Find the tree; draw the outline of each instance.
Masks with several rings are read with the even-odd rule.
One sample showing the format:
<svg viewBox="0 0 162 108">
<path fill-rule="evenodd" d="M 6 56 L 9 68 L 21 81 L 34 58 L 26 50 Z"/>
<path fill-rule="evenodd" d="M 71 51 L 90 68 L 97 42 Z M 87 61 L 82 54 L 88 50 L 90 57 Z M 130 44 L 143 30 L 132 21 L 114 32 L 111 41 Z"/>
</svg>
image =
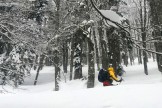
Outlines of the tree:
<svg viewBox="0 0 162 108">
<path fill-rule="evenodd" d="M 133 16 L 130 21 L 130 24 L 131 22 L 134 26 L 131 27 L 132 30 L 136 30 L 135 31 L 131 33 L 138 33 L 140 36 L 137 37 L 137 40 L 140 41 L 140 40 L 143 41 L 138 43 L 141 43 L 141 45 L 145 50 L 147 47 L 149 45 L 145 43 L 147 42 L 145 42 L 148 37 L 150 27 L 149 29 L 149 19 L 148 14 L 149 14 L 147 10 L 148 10 L 147 1 L 145 0 L 136 0 L 138 1 L 131 0 L 133 1 L 129 1 L 133 4 L 131 5 L 135 5 L 135 7 L 130 7 L 134 9 L 131 10 L 134 14 L 135 12 L 136 18 L 133 14 L 132 16 Z M 145 74 L 148 75 L 147 63 L 148 61 L 147 53 L 144 49 L 142 52 L 143 57 L 144 71 Z M 141 50 L 139 49 L 140 50 L 136 49 L 140 52 L 138 52 L 139 54 L 139 63 L 142 63 L 141 56 Z"/>
<path fill-rule="evenodd" d="M 142 2 L 140 2 L 141 9 L 140 10 L 141 25 L 141 30 L 142 34 L 140 35 L 142 35 L 143 47 L 144 48 L 146 48 L 146 41 L 145 43 L 147 35 L 146 32 L 146 28 L 147 18 L 146 13 L 147 15 L 146 10 L 146 0 L 143 1 L 144 8 L 142 10 Z M 148 75 L 147 61 L 148 57 L 147 59 L 147 53 L 144 51 L 143 50 L 143 55 L 144 69 L 145 74 Z M 144 11 L 144 15 L 143 13 Z"/>
<path fill-rule="evenodd" d="M 114 19 L 110 19 L 110 14 L 116 15 L 116 17 L 122 17 L 115 11 L 118 11 L 118 5 L 120 1 L 111 1 L 108 3 L 112 4 L 107 7 L 107 8 L 113 10 L 106 10 L 98 9 L 95 5 L 92 0 L 90 0 L 92 5 L 94 8 L 104 20 L 104 22 L 100 21 L 100 27 L 102 28 L 99 28 L 100 40 L 102 51 L 102 68 L 107 69 L 107 67 L 109 63 L 113 63 L 114 68 L 116 69 L 117 66 L 121 63 L 120 54 L 120 45 L 122 45 L 119 41 L 120 39 L 124 40 L 125 38 L 128 43 L 128 39 L 131 38 L 131 37 L 124 35 L 119 34 L 122 33 L 121 31 L 125 32 L 130 35 L 129 31 L 127 31 L 119 20 L 114 21 Z M 106 30 L 103 29 L 106 24 L 107 32 L 106 32 L 107 36 L 104 35 L 104 31 Z M 116 6 L 116 8 L 112 8 L 112 5 L 115 6 Z M 108 40 L 105 41 L 105 36 Z M 122 38 L 118 37 L 121 36 L 122 36 Z M 103 25 L 104 23 L 104 27 Z"/>
<path fill-rule="evenodd" d="M 60 74 L 59 61 L 58 53 L 59 53 L 56 49 L 56 53 L 53 55 L 55 55 L 54 59 L 55 73 L 55 91 L 58 91 L 59 89 L 59 84 L 58 83 Z M 58 31 L 59 31 L 60 25 L 60 12 L 59 14 L 60 10 L 60 0 L 55 0 L 56 8 L 56 14 L 55 12 L 56 19 L 57 23 L 56 21 L 55 30 Z"/>
<path fill-rule="evenodd" d="M 156 39 L 157 37 L 157 39 L 161 38 L 162 34 L 161 33 L 161 26 L 162 22 L 161 18 L 162 14 L 161 15 L 162 7 L 161 9 L 162 5 L 161 6 L 162 2 L 161 0 L 147 0 L 149 1 L 151 16 L 152 20 L 151 18 L 151 24 L 153 28 L 153 33 L 152 33 L 154 38 Z M 162 72 L 162 61 L 161 63 L 162 59 L 162 55 L 160 54 L 156 54 L 158 67 L 159 71 Z M 162 51 L 162 42 L 160 41 L 159 41 L 155 42 L 156 53 L 157 52 L 161 53 Z"/>
<path fill-rule="evenodd" d="M 93 33 L 92 33 L 94 37 L 94 44 L 95 56 L 97 65 L 97 69 L 99 72 L 100 68 L 99 55 L 99 50 L 97 40 L 97 36 L 95 35 L 97 35 L 96 31 L 96 27 L 93 27 L 92 30 Z"/>
<path fill-rule="evenodd" d="M 90 38 L 87 39 L 88 43 L 88 67 L 89 65 L 88 70 L 88 77 L 87 88 L 93 88 L 94 87 L 95 75 L 94 59 L 94 45 L 91 40 Z"/>
<path fill-rule="evenodd" d="M 38 34 L 38 28 L 36 27 L 34 22 L 27 20 L 27 14 L 24 14 L 24 12 L 27 12 L 29 8 L 29 5 L 26 6 L 26 1 L 23 1 L 15 0 L 15 2 L 7 1 L 2 2 L 0 5 L 1 8 L 4 8 L 1 10 L 1 14 L 3 14 L 3 18 L 0 21 L 0 27 L 1 39 L 2 45 L 4 45 L 6 46 L 1 48 L 4 50 L 0 53 L 4 55 L 1 59 L 2 59 L 1 66 L 1 71 L 3 76 L 1 77 L 3 80 L 3 84 L 5 84 L 8 82 L 13 82 L 13 86 L 17 87 L 18 85 L 23 83 L 24 81 L 24 77 L 28 75 L 30 75 L 30 70 L 32 67 L 33 66 L 32 63 L 34 55 L 33 53 L 34 45 L 36 48 L 36 45 L 34 41 L 36 38 L 35 34 Z"/>
<path fill-rule="evenodd" d="M 82 61 L 82 50 L 83 40 L 85 39 L 85 35 L 84 35 L 82 30 L 80 29 L 78 29 L 75 34 L 74 37 L 75 42 L 74 43 L 74 79 L 78 79 L 82 78 L 82 63 L 81 65 Z"/>
</svg>

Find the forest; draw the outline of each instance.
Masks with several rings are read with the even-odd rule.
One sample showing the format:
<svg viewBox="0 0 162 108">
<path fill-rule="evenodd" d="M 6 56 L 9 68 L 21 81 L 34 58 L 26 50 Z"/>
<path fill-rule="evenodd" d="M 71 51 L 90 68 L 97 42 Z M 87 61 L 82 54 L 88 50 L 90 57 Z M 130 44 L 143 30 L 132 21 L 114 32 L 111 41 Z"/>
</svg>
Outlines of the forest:
<svg viewBox="0 0 162 108">
<path fill-rule="evenodd" d="M 87 80 L 87 88 L 93 88 L 95 79 L 95 67 L 98 71 L 102 68 L 106 70 L 109 64 L 113 64 L 114 69 L 116 70 L 117 66 L 121 65 L 129 66 L 127 64 L 134 65 L 134 60 L 138 58 L 138 63 L 143 65 L 143 74 L 149 75 L 148 67 L 147 63 L 150 58 L 157 62 L 158 71 L 162 73 L 162 33 L 161 29 L 162 19 L 162 0 L 0 0 L 0 85 L 10 85 L 14 87 L 20 86 L 24 83 L 24 79 L 31 76 L 30 72 L 33 69 L 37 71 L 33 85 L 36 85 L 39 78 L 39 73 L 44 67 L 49 66 L 54 67 L 55 85 L 55 91 L 59 91 L 59 82 L 62 72 L 64 76 L 68 75 L 65 80 L 74 80 L 78 79 Z M 87 72 L 88 76 L 83 76 L 82 72 L 84 66 L 88 66 Z"/>
</svg>

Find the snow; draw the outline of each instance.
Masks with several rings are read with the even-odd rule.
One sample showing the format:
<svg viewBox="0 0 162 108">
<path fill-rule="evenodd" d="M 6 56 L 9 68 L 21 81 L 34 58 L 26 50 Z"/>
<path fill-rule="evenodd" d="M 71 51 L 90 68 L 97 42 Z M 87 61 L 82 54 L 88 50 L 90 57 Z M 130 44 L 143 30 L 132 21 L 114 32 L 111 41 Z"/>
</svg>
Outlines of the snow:
<svg viewBox="0 0 162 108">
<path fill-rule="evenodd" d="M 3 87 L 9 92 L 0 93 L 0 108 L 162 108 L 161 99 L 162 95 L 161 90 L 162 92 L 162 77 L 160 73 L 157 68 L 157 63 L 149 59 L 148 68 L 150 74 L 146 76 L 143 71 L 143 65 L 138 65 L 136 60 L 133 66 L 124 67 L 126 72 L 123 77 L 124 81 L 120 84 L 114 82 L 114 85 L 119 84 L 115 86 L 111 86 L 103 87 L 101 83 L 95 80 L 95 88 L 86 89 L 86 85 L 87 80 L 81 79 L 83 80 L 75 80 L 69 81 L 69 77 L 67 73 L 66 78 L 66 84 L 65 79 L 63 76 L 60 85 L 60 91 L 54 91 L 54 67 L 46 67 L 41 71 L 39 76 L 37 85 L 35 86 L 33 85 L 36 72 L 33 70 L 30 78 L 26 78 L 25 83 L 17 89 L 13 89 L 12 87 L 8 86 Z M 83 66 L 83 76 L 87 76 L 87 66 Z M 97 79 L 97 70 L 95 76 Z M 63 73 L 60 74 L 63 75 Z"/>
<path fill-rule="evenodd" d="M 109 18 L 111 20 L 120 24 L 122 24 L 123 21 L 126 20 L 124 17 L 122 17 L 115 12 L 111 10 L 100 10 L 100 11 L 102 14 L 103 15 L 107 18 Z M 107 22 L 104 24 L 108 24 L 112 26 L 117 27 L 114 23 L 111 22 L 106 20 L 105 22 Z"/>
</svg>

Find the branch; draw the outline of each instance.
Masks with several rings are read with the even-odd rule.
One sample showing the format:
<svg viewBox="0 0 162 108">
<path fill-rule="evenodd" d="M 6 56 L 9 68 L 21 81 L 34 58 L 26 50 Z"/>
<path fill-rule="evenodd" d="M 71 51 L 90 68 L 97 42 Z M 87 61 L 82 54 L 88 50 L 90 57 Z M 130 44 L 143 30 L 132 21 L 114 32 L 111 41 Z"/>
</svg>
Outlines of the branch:
<svg viewBox="0 0 162 108">
<path fill-rule="evenodd" d="M 162 55 L 162 53 L 160 52 L 153 51 L 142 47 L 141 46 L 135 43 L 134 44 L 137 45 L 135 47 L 146 52 L 151 52 L 151 53 L 154 53 L 159 55 Z M 137 47 L 136 47 L 137 46 Z"/>
<path fill-rule="evenodd" d="M 94 8 L 104 19 L 109 21 L 113 23 L 121 29 L 128 33 L 130 35 L 129 31 L 126 30 L 125 27 L 124 27 L 120 24 L 114 21 L 113 21 L 102 14 L 100 11 L 93 2 L 94 1 L 90 0 L 91 3 Z"/>
</svg>

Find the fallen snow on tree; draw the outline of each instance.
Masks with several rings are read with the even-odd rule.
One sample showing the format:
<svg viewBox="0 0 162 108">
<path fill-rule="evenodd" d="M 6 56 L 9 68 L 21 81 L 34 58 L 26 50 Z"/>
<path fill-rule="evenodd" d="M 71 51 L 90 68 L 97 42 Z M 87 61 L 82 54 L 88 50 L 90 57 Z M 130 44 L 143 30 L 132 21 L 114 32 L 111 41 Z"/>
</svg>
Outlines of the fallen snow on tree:
<svg viewBox="0 0 162 108">
<path fill-rule="evenodd" d="M 16 3 L 0 3 L 0 6 L 4 6 L 8 7 L 13 6 L 18 6 L 23 4 L 18 3 L 14 2 Z"/>
<path fill-rule="evenodd" d="M 123 21 L 127 19 L 121 16 L 115 12 L 111 10 L 100 10 L 100 11 L 102 14 L 103 15 L 107 18 L 111 20 L 120 24 L 122 24 Z M 107 20 L 105 22 L 106 26 L 107 24 L 111 26 L 117 27 L 116 24 L 113 23 Z"/>
</svg>

